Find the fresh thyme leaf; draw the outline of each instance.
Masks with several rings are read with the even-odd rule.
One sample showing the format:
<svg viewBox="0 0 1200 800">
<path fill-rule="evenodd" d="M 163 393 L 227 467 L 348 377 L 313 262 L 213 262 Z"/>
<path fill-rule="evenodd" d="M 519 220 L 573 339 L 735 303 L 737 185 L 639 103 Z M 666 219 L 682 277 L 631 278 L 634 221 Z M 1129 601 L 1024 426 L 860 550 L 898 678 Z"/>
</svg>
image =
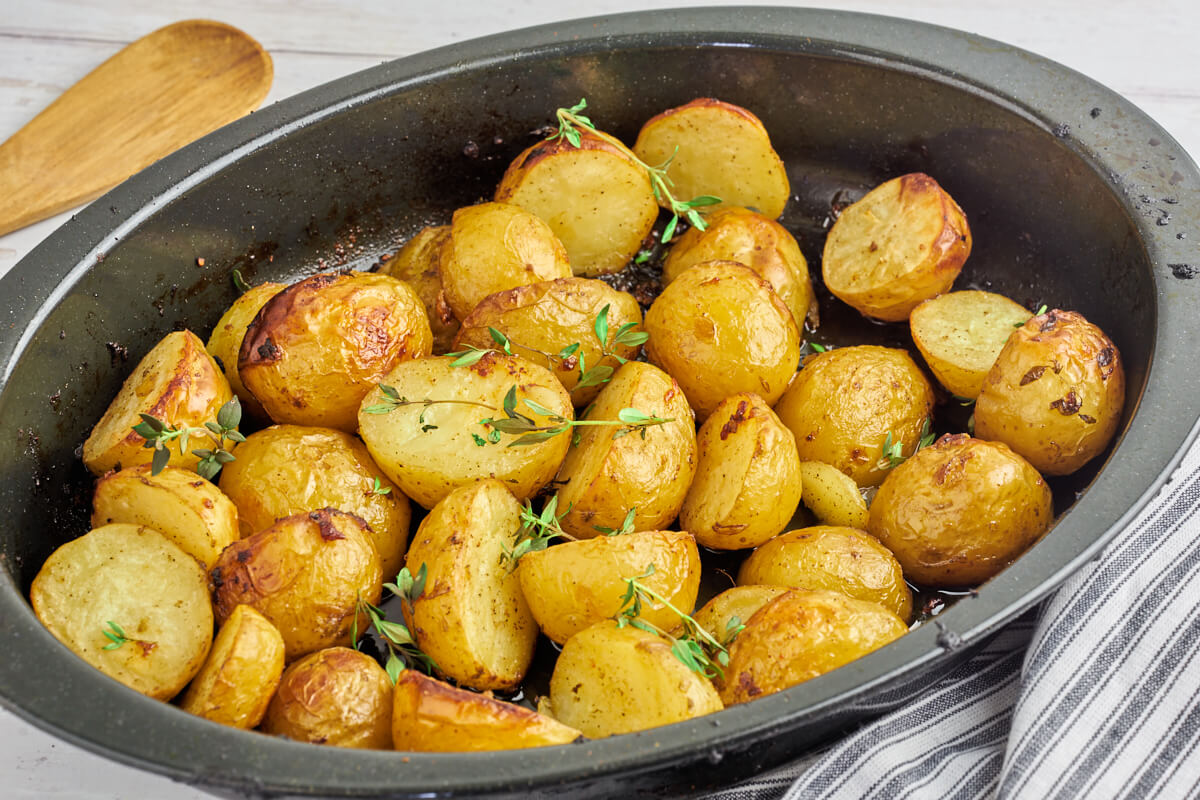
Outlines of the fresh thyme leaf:
<svg viewBox="0 0 1200 800">
<path fill-rule="evenodd" d="M 105 650 L 114 650 L 119 648 L 131 640 L 126 635 L 122 627 L 113 621 L 106 621 L 107 629 L 102 629 L 104 636 L 111 641 L 102 648 Z"/>
<path fill-rule="evenodd" d="M 602 349 L 606 350 L 608 346 L 608 315 L 610 308 L 610 304 L 606 304 L 597 315 L 594 322 L 593 329 Z"/>
<path fill-rule="evenodd" d="M 594 529 L 607 536 L 624 535 L 634 531 L 634 523 L 637 511 L 637 507 L 632 507 L 628 511 L 619 529 L 614 529 L 603 526 L 593 525 Z"/>
<path fill-rule="evenodd" d="M 358 648 L 357 614 L 361 613 L 366 616 L 389 650 L 386 670 L 394 685 L 401 670 L 407 667 L 420 669 L 428 674 L 432 674 L 437 668 L 436 662 L 420 649 L 408 628 L 403 624 L 387 620 L 383 610 L 362 599 L 360 594 L 357 601 L 355 619 L 352 625 L 352 638 L 355 648 Z"/>
<path fill-rule="evenodd" d="M 551 540 L 558 538 L 574 539 L 561 528 L 560 521 L 567 513 L 557 514 L 557 494 L 548 500 L 540 514 L 535 513 L 531 501 L 526 500 L 520 514 L 521 526 L 515 533 L 513 547 L 503 549 L 502 561 L 507 561 L 509 573 L 515 570 L 521 557 L 528 553 L 545 549 Z"/>
<path fill-rule="evenodd" d="M 389 494 L 391 491 L 391 487 L 383 487 L 380 476 L 375 476 L 373 486 L 370 492 L 371 494 L 381 496 Z"/>
<path fill-rule="evenodd" d="M 487 445 L 489 443 L 482 437 L 476 433 L 472 432 L 471 435 L 473 440 L 476 445 L 482 447 Z"/>
<path fill-rule="evenodd" d="M 648 262 L 653 255 L 651 251 L 643 249 L 637 253 L 634 259 L 634 263 L 639 265 Z"/>
<path fill-rule="evenodd" d="M 496 328 L 489 326 L 488 330 L 493 340 L 502 347 L 505 353 L 510 355 L 512 354 L 511 343 L 508 337 L 502 332 Z"/>
<path fill-rule="evenodd" d="M 918 443 L 913 455 L 922 448 L 930 446 L 936 440 L 936 435 L 931 429 L 931 417 L 926 417 L 923 422 Z"/>
<path fill-rule="evenodd" d="M 550 418 L 555 421 L 565 421 L 565 418 L 555 412 L 548 409 L 533 401 L 528 398 L 523 399 L 524 404 L 536 413 Z"/>
<path fill-rule="evenodd" d="M 231 272 L 231 278 L 233 284 L 239 293 L 243 294 L 250 290 L 252 287 L 246 282 L 238 269 L 233 269 Z"/>
<path fill-rule="evenodd" d="M 669 221 L 663 231 L 662 240 L 665 243 L 669 242 L 672 238 L 677 227 L 679 219 L 678 215 L 674 215 Z"/>
<path fill-rule="evenodd" d="M 506 414 L 511 418 L 516 418 L 516 404 L 517 400 L 516 395 L 517 389 L 516 385 L 512 385 L 506 394 L 502 403 L 502 407 Z"/>
<path fill-rule="evenodd" d="M 450 367 L 455 368 L 469 366 L 477 362 L 486 354 L 493 351 L 486 349 L 481 349 L 468 345 L 465 350 L 445 354 L 456 358 L 450 363 Z"/>
<path fill-rule="evenodd" d="M 557 354 L 560 359 L 567 359 L 574 355 L 580 348 L 580 342 L 576 342 L 565 347 Z"/>
<path fill-rule="evenodd" d="M 152 457 L 151 464 L 151 474 L 156 475 L 162 472 L 168 464 L 170 456 L 170 452 L 164 447 L 156 449 Z"/>
<path fill-rule="evenodd" d="M 827 352 L 828 348 L 825 346 L 814 342 L 810 342 L 809 345 L 814 352 L 821 353 Z"/>
<path fill-rule="evenodd" d="M 609 381 L 615 370 L 610 366 L 601 364 L 596 366 L 582 374 L 575 388 L 583 388 L 595 385 L 599 385 Z"/>
</svg>

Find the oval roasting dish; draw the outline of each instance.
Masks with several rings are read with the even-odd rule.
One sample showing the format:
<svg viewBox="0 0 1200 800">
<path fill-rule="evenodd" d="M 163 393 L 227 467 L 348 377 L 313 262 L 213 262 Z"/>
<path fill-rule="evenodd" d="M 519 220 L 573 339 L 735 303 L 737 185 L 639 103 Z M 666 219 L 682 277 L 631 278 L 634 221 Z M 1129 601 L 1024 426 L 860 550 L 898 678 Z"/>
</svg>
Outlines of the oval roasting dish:
<svg viewBox="0 0 1200 800">
<path fill-rule="evenodd" d="M 853 13 L 777 8 L 709 8 L 621 15 L 539 27 L 481 39 L 401 59 L 314 89 L 228 126 L 152 166 L 82 211 L 0 280 L 0 439 L 6 443 L 0 502 L 6 523 L 0 535 L 0 631 L 8 644 L 0 668 L 0 699 L 13 711 L 60 736 L 126 763 L 221 793 L 263 796 L 516 796 L 568 786 L 579 796 L 611 796 L 631 789 L 704 786 L 736 780 L 781 762 L 865 715 L 898 704 L 950 659 L 1047 594 L 1105 546 L 1162 485 L 1195 434 L 1200 407 L 1200 376 L 1189 361 L 1200 332 L 1200 253 L 1200 174 L 1172 138 L 1122 97 L 1061 66 L 1003 44 L 933 26 Z M 782 221 L 798 233 L 816 273 L 823 221 L 839 192 L 859 192 L 890 176 L 919 169 L 934 175 L 968 212 L 977 243 L 958 285 L 996 288 L 1020 302 L 1080 309 L 1110 334 L 1125 355 L 1129 390 L 1121 436 L 1104 458 L 1066 485 L 1080 497 L 1032 552 L 930 624 L 857 662 L 791 690 L 702 719 L 612 739 L 534 751 L 438 755 L 340 751 L 222 728 L 127 690 L 76 659 L 38 624 L 26 601 L 29 582 L 52 549 L 86 530 L 91 481 L 75 452 L 133 364 L 169 329 L 188 327 L 205 334 L 235 295 L 228 274 L 237 267 L 253 282 L 294 277 L 327 267 L 367 267 L 424 224 L 443 221 L 454 208 L 487 198 L 508 161 L 563 107 L 585 95 L 595 122 L 628 142 L 649 115 L 699 96 L 716 96 L 758 113 L 788 167 L 794 196 Z"/>
</svg>

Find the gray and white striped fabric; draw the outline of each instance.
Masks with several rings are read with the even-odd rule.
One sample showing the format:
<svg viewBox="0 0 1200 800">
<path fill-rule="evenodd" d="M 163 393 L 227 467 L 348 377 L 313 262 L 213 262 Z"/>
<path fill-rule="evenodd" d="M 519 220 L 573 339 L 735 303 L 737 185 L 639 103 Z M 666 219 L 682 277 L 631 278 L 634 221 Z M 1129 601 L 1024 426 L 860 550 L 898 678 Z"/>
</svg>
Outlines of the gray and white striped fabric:
<svg viewBox="0 0 1200 800">
<path fill-rule="evenodd" d="M 1099 559 L 1068 581 L 1052 598 L 1006 627 L 968 659 L 906 705 L 870 723 L 828 749 L 747 782 L 709 796 L 709 800 L 891 800 L 895 798 L 995 798 L 1033 800 L 1052 798 L 1200 798 L 1200 445 L 1196 445 L 1159 496 Z"/>
</svg>

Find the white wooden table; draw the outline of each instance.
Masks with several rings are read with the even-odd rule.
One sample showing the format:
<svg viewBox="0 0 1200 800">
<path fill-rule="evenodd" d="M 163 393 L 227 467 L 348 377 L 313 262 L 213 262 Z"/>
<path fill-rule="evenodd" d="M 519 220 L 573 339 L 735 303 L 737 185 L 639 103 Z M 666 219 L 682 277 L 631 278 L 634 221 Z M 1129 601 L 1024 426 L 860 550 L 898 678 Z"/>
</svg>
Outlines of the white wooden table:
<svg viewBox="0 0 1200 800">
<path fill-rule="evenodd" d="M 462 0 L 456 3 L 417 3 L 410 0 L 366 0 L 339 4 L 321 0 L 191 0 L 167 3 L 123 0 L 0 0 L 0 139 L 7 138 L 69 86 L 126 43 L 170 22 L 197 17 L 216 19 L 240 27 L 259 40 L 275 59 L 275 81 L 268 103 L 351 72 L 418 51 L 508 29 L 590 15 L 682 5 L 729 5 L 705 0 L 681 0 L 675 3 L 599 0 L 577 5 L 550 0 Z M 965 30 L 1004 41 L 1064 63 L 1125 95 L 1162 124 L 1196 160 L 1200 160 L 1200 4 L 1193 0 L 1157 0 L 1152 4 L 1112 0 L 830 0 L 828 6 L 905 17 Z M 0 709 L 0 798 L 41 798 L 201 800 L 210 796 L 159 777 L 124 767 L 57 740 Z M 66 214 L 0 238 L 0 275 L 66 219 Z M 760 5 L 790 5 L 760 0 Z"/>
</svg>

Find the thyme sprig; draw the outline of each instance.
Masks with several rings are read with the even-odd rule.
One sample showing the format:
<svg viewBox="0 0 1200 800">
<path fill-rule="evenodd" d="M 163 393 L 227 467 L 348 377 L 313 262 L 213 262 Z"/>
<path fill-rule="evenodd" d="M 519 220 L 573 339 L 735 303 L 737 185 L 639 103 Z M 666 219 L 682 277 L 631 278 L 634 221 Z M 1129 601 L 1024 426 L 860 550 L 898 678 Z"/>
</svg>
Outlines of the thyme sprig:
<svg viewBox="0 0 1200 800">
<path fill-rule="evenodd" d="M 593 525 L 593 528 L 602 534 L 608 536 L 614 536 L 623 535 L 634 532 L 634 525 L 637 509 L 637 507 L 632 507 L 628 511 L 620 527 L 616 529 L 598 525 Z"/>
<path fill-rule="evenodd" d="M 216 446 L 196 449 L 189 451 L 200 458 L 196 471 L 202 477 L 211 481 L 220 471 L 224 464 L 236 460 L 231 450 L 238 444 L 245 441 L 245 437 L 236 429 L 241 419 L 241 407 L 236 395 L 218 411 L 215 422 L 211 421 L 199 427 L 186 425 L 175 427 L 151 415 L 143 413 L 139 414 L 142 422 L 131 427 L 133 431 L 145 439 L 144 448 L 155 450 L 151 462 L 151 475 L 158 475 L 167 465 L 170 458 L 170 443 L 178 439 L 180 455 L 187 454 L 190 438 L 200 436 L 208 439 Z M 232 443 L 226 448 L 226 440 Z"/>
<path fill-rule="evenodd" d="M 882 456 L 875 466 L 875 470 L 889 470 L 898 466 L 920 450 L 932 444 L 936 440 L 936 435 L 931 429 L 931 417 L 926 417 L 923 422 L 918 443 L 911 454 L 907 457 L 903 453 L 903 441 L 893 441 L 893 434 L 890 429 L 886 434 L 883 446 Z"/>
<path fill-rule="evenodd" d="M 411 400 L 400 395 L 394 387 L 379 383 L 379 388 L 384 396 L 382 402 L 367 407 L 362 409 L 363 413 L 375 415 L 387 414 L 396 409 L 402 407 L 417 405 L 428 407 L 439 404 L 453 404 L 473 406 L 493 411 L 498 410 L 493 406 L 475 401 L 447 399 L 437 400 L 426 398 Z M 424 420 L 424 411 L 418 419 L 424 430 L 435 430 L 437 426 L 427 425 Z"/>
<path fill-rule="evenodd" d="M 561 514 L 557 514 L 557 496 L 551 496 L 540 514 L 534 511 L 531 501 L 527 499 L 520 515 L 522 524 L 515 534 L 513 548 L 503 547 L 502 560 L 509 562 L 509 573 L 515 570 L 521 557 L 531 552 L 544 550 L 554 538 L 564 538 L 575 541 L 576 537 L 572 536 L 561 528 L 560 521 L 568 513 L 569 509 Z"/>
<path fill-rule="evenodd" d="M 590 426 L 617 427 L 613 434 L 614 440 L 637 430 L 645 439 L 647 429 L 674 421 L 674 419 L 649 415 L 632 408 L 625 408 L 618 411 L 618 420 L 575 420 L 564 417 L 528 398 L 522 398 L 521 402 L 535 413 L 548 418 L 550 424 L 539 424 L 536 420 L 517 410 L 516 385 L 507 392 L 503 402 L 504 417 L 483 418 L 480 423 L 492 431 L 517 436 L 507 446 L 527 446 L 545 441 L 575 428 Z M 496 441 L 490 437 L 484 444 Z"/>
<path fill-rule="evenodd" d="M 103 647 L 103 650 L 114 650 L 133 640 L 128 637 L 122 627 L 112 620 L 106 621 L 106 628 L 102 629 L 103 635 L 111 641 Z"/>
<path fill-rule="evenodd" d="M 1049 307 L 1045 304 L 1041 304 L 1038 309 L 1034 312 L 1032 316 L 1035 317 L 1045 314 Z M 1012 323 L 1014 328 L 1021 328 L 1028 320 L 1016 323 Z"/>
<path fill-rule="evenodd" d="M 394 686 L 401 671 L 406 668 L 415 668 L 431 675 L 438 668 L 433 659 L 421 650 L 406 625 L 387 620 L 385 612 L 380 608 L 364 600 L 359 594 L 357 601 L 356 613 L 351 627 L 351 636 L 355 649 L 359 648 L 358 613 L 365 614 L 388 648 L 388 657 L 384 669 Z M 412 614 L 412 603 L 423 593 L 427 574 L 426 567 L 423 563 L 416 577 L 412 576 L 406 566 L 401 570 L 395 583 L 388 583 L 383 586 L 400 598 Z"/>
</svg>

